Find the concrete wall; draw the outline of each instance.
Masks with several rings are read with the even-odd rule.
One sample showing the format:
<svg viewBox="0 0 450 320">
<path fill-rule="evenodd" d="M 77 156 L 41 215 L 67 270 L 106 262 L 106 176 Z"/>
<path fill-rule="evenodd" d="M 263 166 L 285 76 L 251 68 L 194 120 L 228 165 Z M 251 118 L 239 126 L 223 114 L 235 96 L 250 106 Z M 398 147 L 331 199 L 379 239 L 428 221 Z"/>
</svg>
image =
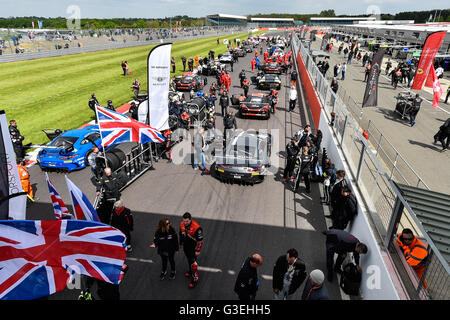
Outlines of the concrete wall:
<svg viewBox="0 0 450 320">
<path fill-rule="evenodd" d="M 368 214 L 361 205 L 363 202 L 361 197 L 354 185 L 354 181 L 349 177 L 348 181 L 358 201 L 358 214 L 355 218 L 352 224 L 348 226 L 347 230 L 368 246 L 369 252 L 365 255 L 361 255 L 360 261 L 360 265 L 363 271 L 361 287 L 361 295 L 364 300 L 399 300 L 399 295 L 384 259 L 386 255 L 378 244 L 368 219 Z M 327 117 L 318 97 L 301 57 L 296 51 L 293 55 L 297 57 L 297 67 L 308 101 L 316 125 L 316 129 L 321 129 L 323 136 L 322 147 L 326 148 L 328 154 L 330 158 L 334 163 L 337 169 L 343 169 L 348 173 L 350 171 L 344 159 L 345 159 L 329 125 Z"/>
</svg>

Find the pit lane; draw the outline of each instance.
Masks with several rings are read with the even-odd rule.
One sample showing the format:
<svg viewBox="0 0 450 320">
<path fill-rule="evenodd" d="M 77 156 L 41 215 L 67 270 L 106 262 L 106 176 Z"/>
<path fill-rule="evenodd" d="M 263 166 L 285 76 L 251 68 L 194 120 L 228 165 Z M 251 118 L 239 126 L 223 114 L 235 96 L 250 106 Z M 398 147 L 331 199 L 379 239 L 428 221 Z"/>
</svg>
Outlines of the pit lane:
<svg viewBox="0 0 450 320">
<path fill-rule="evenodd" d="M 325 239 L 321 232 L 326 226 L 320 199 L 319 184 L 312 182 L 310 194 L 303 192 L 304 188 L 294 195 L 290 186 L 281 182 L 285 161 L 285 146 L 295 132 L 307 123 L 313 125 L 301 86 L 297 106 L 294 112 L 288 112 L 289 77 L 283 74 L 276 113 L 271 115 L 270 120 L 237 118 L 237 128 L 278 130 L 278 136 L 272 131 L 273 139 L 272 154 L 279 159 L 279 163 L 272 163 L 272 169 L 279 168 L 262 183 L 250 186 L 224 184 L 210 175 L 204 175 L 199 171 L 194 171 L 191 165 L 168 163 L 164 160 L 154 163 L 155 169 L 147 172 L 122 192 L 122 200 L 134 213 L 135 226 L 131 241 L 133 248 L 126 263 L 131 267 L 120 285 L 121 299 L 128 300 L 146 299 L 187 300 L 212 300 L 237 299 L 233 289 L 237 274 L 246 257 L 254 252 L 261 253 L 265 263 L 258 269 L 260 284 L 257 299 L 273 299 L 271 278 L 273 265 L 278 257 L 294 246 L 299 252 L 300 257 L 306 264 L 308 273 L 317 267 L 325 272 Z M 195 220 L 203 227 L 205 238 L 199 261 L 200 282 L 194 290 L 187 288 L 188 281 L 183 275 L 188 266 L 184 253 L 180 251 L 175 258 L 177 266 L 177 276 L 175 280 L 159 280 L 161 261 L 155 249 L 149 248 L 159 219 L 168 218 L 178 232 L 182 214 L 190 212 Z M 28 207 L 27 219 L 54 219 L 44 174 L 36 165 L 30 169 L 32 184 L 37 188 L 36 195 L 40 200 Z M 250 61 L 255 52 L 239 58 L 232 73 L 231 93 L 237 96 L 244 91 L 239 86 L 238 73 L 244 68 L 248 78 L 252 75 Z M 68 174 L 69 178 L 83 190 L 92 203 L 95 197 L 95 188 L 90 181 L 91 172 L 88 168 Z M 71 206 L 63 174 L 49 173 L 50 178 L 66 204 Z M 51 296 L 50 299 L 76 300 L 80 290 L 65 290 Z M 336 281 L 332 284 L 326 282 L 331 299 L 341 299 Z M 223 122 L 218 101 L 216 101 L 217 129 L 223 130 Z M 210 75 L 205 92 L 209 92 L 209 85 L 216 80 Z M 249 92 L 268 92 L 256 90 L 255 86 L 251 84 Z M 299 299 L 304 285 L 295 294 L 295 299 Z M 131 148 L 129 144 L 120 147 Z M 260 45 L 257 49 L 260 55 Z"/>
</svg>

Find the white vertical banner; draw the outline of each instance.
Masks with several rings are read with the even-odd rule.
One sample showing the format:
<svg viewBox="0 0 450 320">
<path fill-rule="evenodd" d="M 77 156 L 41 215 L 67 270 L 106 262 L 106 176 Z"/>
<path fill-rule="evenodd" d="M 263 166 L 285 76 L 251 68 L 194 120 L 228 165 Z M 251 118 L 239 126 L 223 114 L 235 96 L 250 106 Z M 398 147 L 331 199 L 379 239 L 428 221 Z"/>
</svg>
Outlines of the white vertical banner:
<svg viewBox="0 0 450 320">
<path fill-rule="evenodd" d="M 169 117 L 168 104 L 168 98 L 170 79 L 170 71 L 171 51 L 172 43 L 165 43 L 155 46 L 150 52 L 148 56 L 148 81 L 149 113 L 148 112 L 150 126 L 161 131 L 169 129 L 169 125 L 168 121 Z"/>
<path fill-rule="evenodd" d="M 0 124 L 1 130 L 0 153 L 0 164 L 1 168 L 0 173 L 1 184 L 0 189 L 0 219 L 26 220 L 26 207 L 27 195 L 23 191 L 21 182 L 16 162 L 16 157 L 9 132 L 6 115 L 4 111 L 0 109 Z"/>
</svg>

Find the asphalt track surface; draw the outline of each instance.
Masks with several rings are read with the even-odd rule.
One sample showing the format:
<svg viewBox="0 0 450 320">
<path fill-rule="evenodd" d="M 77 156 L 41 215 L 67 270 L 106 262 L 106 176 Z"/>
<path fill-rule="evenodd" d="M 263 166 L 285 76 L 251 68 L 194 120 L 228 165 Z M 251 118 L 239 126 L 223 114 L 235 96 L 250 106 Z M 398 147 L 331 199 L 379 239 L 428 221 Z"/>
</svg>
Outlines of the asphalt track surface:
<svg viewBox="0 0 450 320">
<path fill-rule="evenodd" d="M 433 191 L 449 194 L 450 186 L 450 171 L 442 168 L 447 168 L 450 161 L 450 152 L 447 150 L 443 152 L 441 143 L 433 144 L 433 136 L 438 132 L 439 128 L 450 116 L 450 107 L 441 100 L 438 111 L 432 107 L 433 95 L 424 90 L 416 91 L 412 89 L 412 93 L 419 93 L 423 100 L 420 110 L 416 118 L 416 124 L 411 128 L 408 117 L 402 120 L 400 115 L 394 111 L 396 103 L 395 97 L 399 92 L 407 90 L 407 84 L 400 84 L 395 90 L 391 85 L 391 78 L 385 75 L 385 62 L 383 64 L 378 86 L 378 106 L 364 108 L 362 118 L 363 127 L 365 130 L 370 119 L 384 136 L 398 151 L 429 187 Z M 340 80 L 342 76 L 338 76 L 339 90 L 345 89 L 358 105 L 361 106 L 366 86 L 364 79 L 364 67 L 356 59 L 352 59 L 352 63 L 348 65 L 345 80 Z M 333 74 L 333 69 L 336 64 L 347 60 L 337 53 L 338 46 L 334 45 L 329 63 L 330 67 L 327 73 L 327 77 L 330 84 Z M 403 168 L 411 184 L 415 186 L 417 182 L 401 160 L 396 164 Z M 395 156 L 385 141 L 382 145 L 394 162 Z M 311 49 L 316 50 L 320 48 L 321 38 L 311 43 Z M 396 182 L 404 183 L 397 174 L 393 177 Z M 384 161 L 390 173 L 392 165 Z M 377 140 L 380 135 L 373 130 Z M 445 90 L 441 98 L 445 99 Z M 423 184 L 418 187 L 423 188 Z M 386 156 L 381 154 L 384 159 Z"/>
<path fill-rule="evenodd" d="M 289 75 L 283 75 L 277 111 L 269 120 L 249 119 L 237 119 L 239 129 L 278 129 L 279 135 L 275 139 L 272 151 L 279 160 L 279 165 L 272 163 L 275 174 L 267 176 L 262 183 L 249 186 L 222 183 L 212 176 L 193 170 L 191 165 L 185 164 L 178 165 L 162 160 L 154 164 L 155 169 L 147 172 L 122 192 L 122 200 L 134 213 L 135 225 L 131 241 L 134 250 L 129 253 L 126 262 L 130 268 L 120 285 L 121 300 L 236 300 L 237 296 L 233 291 L 235 280 L 245 258 L 254 253 L 260 253 L 265 261 L 258 271 L 260 282 L 257 300 L 273 300 L 272 279 L 273 265 L 278 257 L 294 246 L 299 252 L 300 257 L 306 264 L 308 273 L 314 269 L 326 270 L 325 237 L 320 233 L 327 228 L 323 209 L 320 203 L 320 184 L 312 183 L 312 193 L 306 193 L 303 184 L 295 195 L 290 185 L 285 185 L 281 179 L 285 163 L 285 146 L 294 133 L 302 126 L 312 121 L 303 92 L 299 91 L 298 103 L 294 112 L 288 113 Z M 160 281 L 161 261 L 155 249 L 150 248 L 158 221 L 167 217 L 178 232 L 182 214 L 190 212 L 195 220 L 203 227 L 205 237 L 203 248 L 198 260 L 200 281 L 196 289 L 189 289 L 184 273 L 189 266 L 182 250 L 175 257 L 177 274 L 176 279 Z M 44 175 L 37 165 L 30 168 L 32 183 L 40 200 L 28 206 L 27 219 L 54 219 Z M 70 173 L 68 177 L 85 192 L 92 203 L 95 197 L 95 189 L 89 180 L 91 173 L 89 168 Z M 231 93 L 237 95 L 243 92 L 239 85 L 238 73 L 244 68 L 249 79 L 251 73 L 250 60 L 254 53 L 249 53 L 233 65 Z M 71 206 L 63 174 L 51 173 L 50 177 L 61 196 L 71 211 Z M 81 290 L 65 290 L 48 297 L 53 300 L 75 300 Z M 325 282 L 332 300 L 342 299 L 336 279 L 333 283 Z M 220 107 L 216 101 L 217 129 L 223 129 L 223 123 Z M 294 299 L 300 299 L 304 283 L 295 294 Z M 215 77 L 208 77 L 207 93 Z M 249 92 L 258 92 L 251 84 Z"/>
</svg>

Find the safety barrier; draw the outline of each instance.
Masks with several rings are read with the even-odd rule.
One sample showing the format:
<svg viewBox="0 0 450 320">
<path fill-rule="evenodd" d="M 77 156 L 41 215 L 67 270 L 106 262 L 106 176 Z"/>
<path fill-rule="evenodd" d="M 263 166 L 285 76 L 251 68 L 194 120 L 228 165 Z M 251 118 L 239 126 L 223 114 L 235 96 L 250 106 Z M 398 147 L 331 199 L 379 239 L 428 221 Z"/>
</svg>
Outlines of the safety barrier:
<svg viewBox="0 0 450 320">
<path fill-rule="evenodd" d="M 0 63 L 11 62 L 44 58 L 83 53 L 124 48 L 139 46 L 152 45 L 164 42 L 174 42 L 198 39 L 215 36 L 222 36 L 246 31 L 246 29 L 240 28 L 234 28 L 236 29 L 215 30 L 211 30 L 198 34 L 179 37 L 169 37 L 162 39 L 157 39 L 146 41 L 128 41 L 124 43 L 116 41 L 116 42 L 77 47 L 70 47 L 66 49 L 64 48 L 60 49 L 44 50 L 37 52 L 27 52 L 16 54 L 6 54 L 0 55 Z"/>
<path fill-rule="evenodd" d="M 363 281 L 370 281 L 371 275 L 367 274 L 370 268 L 377 268 L 382 276 L 380 290 L 376 290 L 368 283 L 362 286 L 362 294 L 365 299 L 401 299 L 448 298 L 448 289 L 440 287 L 443 280 L 447 285 L 449 276 L 447 263 L 419 223 L 413 218 L 415 213 L 405 210 L 404 219 L 398 224 L 398 230 L 408 227 L 417 235 L 424 238 L 429 245 L 431 258 L 426 275 L 428 286 L 428 291 L 423 290 L 423 285 L 422 281 L 416 281 L 411 290 L 400 290 L 393 284 L 399 279 L 394 276 L 396 270 L 391 257 L 397 254 L 397 258 L 404 261 L 403 257 L 383 244 L 387 243 L 392 244 L 392 234 L 387 232 L 396 206 L 396 201 L 406 202 L 393 181 L 409 184 L 410 180 L 402 178 L 398 170 L 393 170 L 388 174 L 378 156 L 382 152 L 380 143 L 369 141 L 363 136 L 361 128 L 339 96 L 332 91 L 327 80 L 323 76 L 313 61 L 308 51 L 295 34 L 293 40 L 294 51 L 297 55 L 297 64 L 313 116 L 316 127 L 323 132 L 323 145 L 327 150 L 330 157 L 335 163 L 336 168 L 345 168 L 354 191 L 357 190 L 356 194 L 360 208 L 359 213 L 350 227 L 350 232 L 367 244 L 372 250 L 368 257 L 362 257 L 361 266 L 367 271 L 363 276 Z M 411 182 L 422 187 L 426 186 L 422 180 Z M 394 168 L 398 168 L 399 156 L 393 162 Z M 319 109 L 321 113 L 318 121 L 316 116 Z M 315 90 L 313 94 L 311 87 Z M 378 149 L 373 148 L 378 145 Z"/>
</svg>

